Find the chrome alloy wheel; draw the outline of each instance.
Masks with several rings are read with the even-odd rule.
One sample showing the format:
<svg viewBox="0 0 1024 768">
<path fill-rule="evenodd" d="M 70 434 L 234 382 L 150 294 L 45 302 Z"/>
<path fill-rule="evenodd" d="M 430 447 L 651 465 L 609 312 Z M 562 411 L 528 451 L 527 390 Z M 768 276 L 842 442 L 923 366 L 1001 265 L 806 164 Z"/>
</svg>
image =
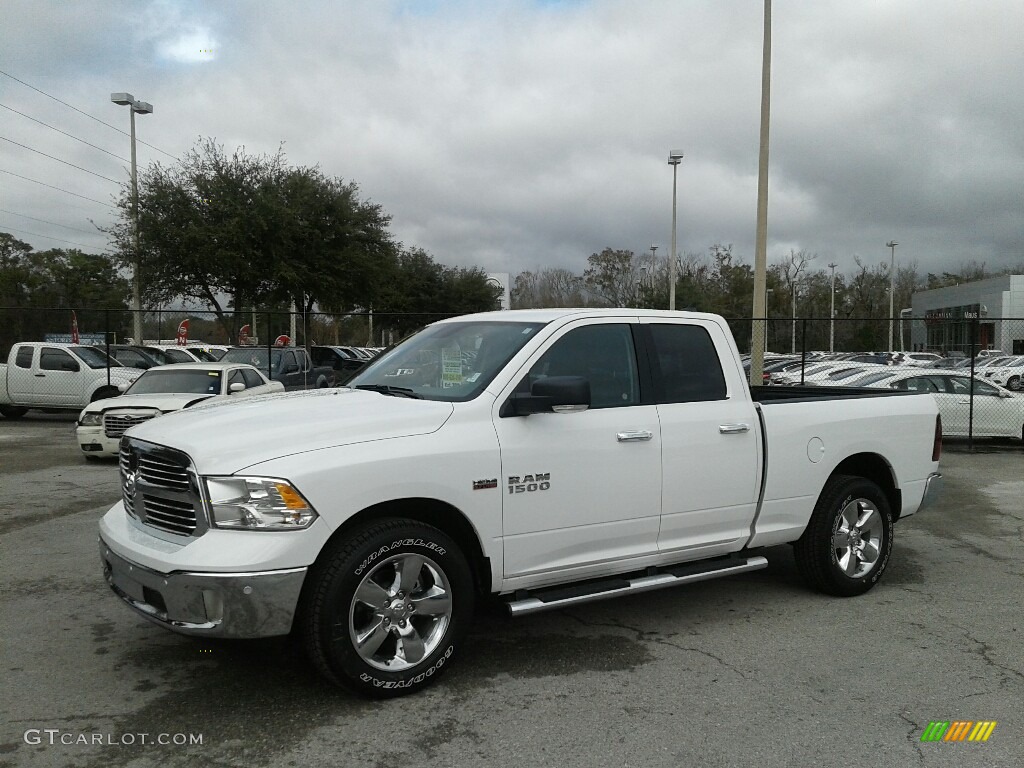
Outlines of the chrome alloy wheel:
<svg viewBox="0 0 1024 768">
<path fill-rule="evenodd" d="M 380 670 L 396 672 L 414 667 L 434 651 L 444 636 L 452 617 L 452 599 L 449 581 L 443 570 L 429 558 L 413 554 L 399 554 L 385 560 L 372 569 L 362 580 L 355 591 L 349 611 L 349 635 L 358 654 L 368 664 Z"/>
<path fill-rule="evenodd" d="M 878 561 L 884 527 L 883 519 L 877 508 L 870 500 L 860 498 L 851 500 L 842 510 L 833 526 L 832 545 L 833 557 L 840 570 L 848 577 L 859 578 L 870 572 Z"/>
</svg>

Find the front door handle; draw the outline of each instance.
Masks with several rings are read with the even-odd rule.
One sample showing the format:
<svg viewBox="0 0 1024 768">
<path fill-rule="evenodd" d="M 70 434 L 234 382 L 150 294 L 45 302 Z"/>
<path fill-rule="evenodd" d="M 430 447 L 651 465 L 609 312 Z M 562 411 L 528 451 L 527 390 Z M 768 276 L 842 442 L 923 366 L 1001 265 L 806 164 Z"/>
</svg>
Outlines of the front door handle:
<svg viewBox="0 0 1024 768">
<path fill-rule="evenodd" d="M 739 434 L 748 432 L 750 429 L 750 425 L 746 423 L 736 423 L 732 424 L 728 424 L 720 425 L 719 429 L 721 434 Z"/>
<path fill-rule="evenodd" d="M 631 442 L 648 441 L 653 438 L 653 432 L 646 430 L 635 430 L 616 433 L 617 442 Z"/>
</svg>

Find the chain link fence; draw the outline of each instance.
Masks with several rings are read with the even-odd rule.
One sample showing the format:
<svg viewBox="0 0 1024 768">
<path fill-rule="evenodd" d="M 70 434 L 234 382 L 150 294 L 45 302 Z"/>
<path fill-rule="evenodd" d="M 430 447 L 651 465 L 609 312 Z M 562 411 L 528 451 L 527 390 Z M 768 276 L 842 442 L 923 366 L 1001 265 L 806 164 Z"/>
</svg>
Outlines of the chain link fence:
<svg viewBox="0 0 1024 768">
<path fill-rule="evenodd" d="M 892 318 L 773 318 L 766 321 L 738 318 L 727 320 L 742 354 L 749 354 L 756 323 L 763 330 L 768 384 L 825 384 L 835 386 L 883 386 L 930 391 L 939 403 L 947 436 L 1024 438 L 1024 318 L 958 317 L 904 317 Z M 60 389 L 67 408 L 75 407 L 88 386 L 90 397 L 115 395 L 124 376 L 111 373 L 121 366 L 146 367 L 128 350 L 135 318 L 131 311 L 0 308 L 0 356 L 18 370 L 6 373 L 7 385 L 20 374 L 37 390 L 47 378 L 49 386 Z M 437 314 L 246 312 L 242 313 L 163 309 L 141 313 L 142 344 L 187 349 L 207 360 L 201 351 L 210 345 L 259 347 L 269 350 L 283 346 L 386 347 L 420 327 L 451 315 Z M 41 342 L 41 346 L 10 356 L 10 349 L 18 342 Z M 868 374 L 875 368 L 875 378 L 852 375 L 858 369 Z M 77 338 L 77 351 L 66 349 Z"/>
<path fill-rule="evenodd" d="M 765 356 L 763 383 L 767 385 L 790 385 L 865 386 L 930 392 L 935 397 L 942 417 L 945 435 L 967 438 L 972 445 L 975 438 L 1013 438 L 1024 441 L 1024 318 L 965 317 L 940 319 L 903 316 L 891 319 L 830 318 L 796 318 L 760 320 L 728 320 L 741 351 L 749 355 L 756 321 L 764 330 Z"/>
</svg>

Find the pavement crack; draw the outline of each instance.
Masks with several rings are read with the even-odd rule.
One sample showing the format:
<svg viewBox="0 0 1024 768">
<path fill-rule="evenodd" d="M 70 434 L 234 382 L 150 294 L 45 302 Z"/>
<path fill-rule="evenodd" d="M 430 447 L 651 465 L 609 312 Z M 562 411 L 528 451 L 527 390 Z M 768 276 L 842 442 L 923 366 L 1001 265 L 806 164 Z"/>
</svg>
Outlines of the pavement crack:
<svg viewBox="0 0 1024 768">
<path fill-rule="evenodd" d="M 647 631 L 618 622 L 590 622 L 566 611 L 562 611 L 564 615 L 585 626 L 594 627 L 614 628 L 634 633 L 637 641 L 657 644 L 671 647 L 677 650 L 699 654 L 715 661 L 722 666 L 730 670 L 745 680 L 749 679 L 747 674 L 721 657 L 708 651 L 695 647 L 682 645 L 669 639 L 660 633 Z"/>
<path fill-rule="evenodd" d="M 1000 670 L 1004 673 L 999 687 L 1003 687 L 1014 677 L 1024 681 L 1024 672 L 1009 666 L 1000 663 L 992 657 L 994 649 L 990 644 L 973 636 L 970 630 L 955 624 L 951 625 L 961 631 L 966 639 L 978 647 L 969 651 L 978 656 L 990 667 Z"/>
<path fill-rule="evenodd" d="M 911 726 L 907 734 L 907 739 L 917 754 L 919 764 L 923 764 L 925 760 L 925 756 L 922 748 L 921 750 L 919 733 L 923 732 L 923 727 L 904 713 L 903 711 L 897 714 L 904 722 Z"/>
</svg>

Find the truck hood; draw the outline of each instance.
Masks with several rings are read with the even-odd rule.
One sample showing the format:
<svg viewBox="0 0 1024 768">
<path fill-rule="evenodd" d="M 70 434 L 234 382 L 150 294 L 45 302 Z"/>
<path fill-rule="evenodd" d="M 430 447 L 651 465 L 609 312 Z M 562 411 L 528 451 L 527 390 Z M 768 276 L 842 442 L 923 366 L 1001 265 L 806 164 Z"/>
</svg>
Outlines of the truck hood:
<svg viewBox="0 0 1024 768">
<path fill-rule="evenodd" d="M 388 396 L 373 392 L 340 388 L 252 396 L 239 400 L 223 400 L 195 406 L 134 427 L 126 433 L 131 437 L 178 449 L 190 455 L 201 474 L 232 474 L 254 464 L 289 455 L 363 442 L 432 433 L 440 428 L 455 410 L 451 403 Z"/>
<path fill-rule="evenodd" d="M 104 412 L 122 409 L 156 409 L 166 413 L 179 410 L 191 403 L 196 403 L 218 396 L 213 395 L 190 393 L 150 393 L 152 394 L 125 395 L 94 401 L 85 408 L 85 412 Z"/>
</svg>

